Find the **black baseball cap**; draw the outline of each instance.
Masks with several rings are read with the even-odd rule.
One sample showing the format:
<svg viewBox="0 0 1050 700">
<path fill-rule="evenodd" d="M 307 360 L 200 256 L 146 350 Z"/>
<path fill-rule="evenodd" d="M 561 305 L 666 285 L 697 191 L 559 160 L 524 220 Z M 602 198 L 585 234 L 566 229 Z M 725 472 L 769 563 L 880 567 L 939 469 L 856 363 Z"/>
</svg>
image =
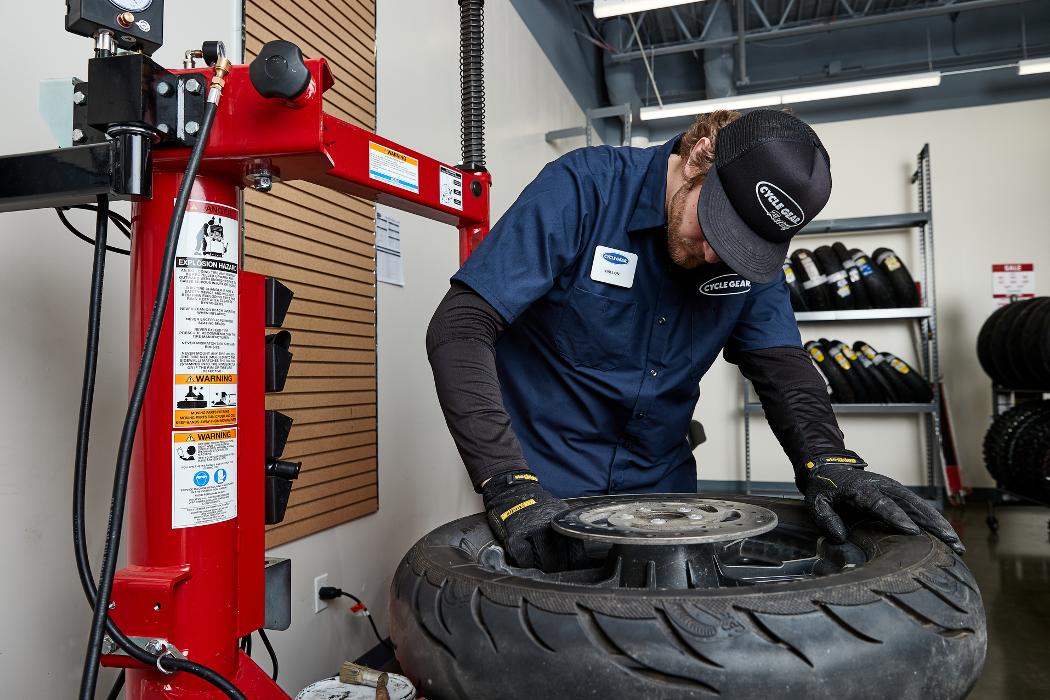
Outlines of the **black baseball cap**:
<svg viewBox="0 0 1050 700">
<path fill-rule="evenodd" d="M 717 254 L 734 272 L 755 283 L 772 282 L 780 276 L 791 239 L 822 210 L 830 197 L 832 186 L 829 156 L 816 134 L 807 124 L 786 112 L 763 109 L 753 111 L 724 127 L 718 134 L 714 164 L 704 179 L 699 199 L 698 219 L 706 239 Z"/>
</svg>

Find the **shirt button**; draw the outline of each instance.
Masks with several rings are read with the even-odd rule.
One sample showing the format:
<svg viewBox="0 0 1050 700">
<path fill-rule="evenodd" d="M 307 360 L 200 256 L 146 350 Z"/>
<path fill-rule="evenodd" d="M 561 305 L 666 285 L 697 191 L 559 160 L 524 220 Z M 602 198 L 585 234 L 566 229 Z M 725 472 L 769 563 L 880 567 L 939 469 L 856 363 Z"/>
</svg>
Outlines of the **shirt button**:
<svg viewBox="0 0 1050 700">
<path fill-rule="evenodd" d="M 635 418 L 641 419 L 645 418 L 647 414 L 644 412 L 639 412 L 635 414 Z"/>
<path fill-rule="evenodd" d="M 649 372 L 650 375 L 654 377 L 658 375 L 658 371 L 655 369 L 650 369 Z"/>
<path fill-rule="evenodd" d="M 666 324 L 667 320 L 665 316 L 660 316 L 657 320 L 658 325 L 662 325 Z"/>
</svg>

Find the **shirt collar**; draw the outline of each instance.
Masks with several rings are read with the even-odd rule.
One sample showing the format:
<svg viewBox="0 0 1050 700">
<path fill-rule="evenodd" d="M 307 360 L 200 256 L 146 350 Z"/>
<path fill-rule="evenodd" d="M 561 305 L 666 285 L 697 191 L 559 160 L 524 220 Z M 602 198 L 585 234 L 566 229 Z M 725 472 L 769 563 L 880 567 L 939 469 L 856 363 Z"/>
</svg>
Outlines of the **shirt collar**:
<svg viewBox="0 0 1050 700">
<path fill-rule="evenodd" d="M 678 146 L 681 134 L 669 140 L 663 145 L 652 148 L 653 155 L 644 177 L 635 208 L 628 223 L 627 230 L 632 231 L 661 227 L 667 225 L 667 217 L 665 200 L 666 192 L 667 162 L 670 156 Z"/>
</svg>

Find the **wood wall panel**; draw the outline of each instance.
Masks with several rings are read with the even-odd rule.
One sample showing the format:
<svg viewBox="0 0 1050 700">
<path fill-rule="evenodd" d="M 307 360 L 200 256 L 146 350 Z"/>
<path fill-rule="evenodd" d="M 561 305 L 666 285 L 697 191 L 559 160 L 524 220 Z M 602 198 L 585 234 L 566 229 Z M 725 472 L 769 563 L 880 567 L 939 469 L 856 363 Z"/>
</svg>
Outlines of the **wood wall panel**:
<svg viewBox="0 0 1050 700">
<path fill-rule="evenodd" d="M 277 184 L 268 195 L 250 191 L 246 194 L 246 269 L 282 280 L 296 293 L 284 327 L 292 333 L 293 363 L 284 392 L 267 396 L 267 407 L 288 413 L 295 420 L 283 458 L 304 463 L 300 477 L 293 487 L 285 520 L 267 530 L 267 547 L 284 543 L 368 514 L 378 510 L 376 391 L 375 209 L 373 203 L 330 191 L 309 183 Z M 366 0 L 248 0 L 246 4 L 245 45 L 249 62 L 267 40 L 284 39 L 296 43 L 308 58 L 325 57 L 337 84 L 325 94 L 325 112 L 371 131 L 375 129 L 375 4 Z"/>
</svg>

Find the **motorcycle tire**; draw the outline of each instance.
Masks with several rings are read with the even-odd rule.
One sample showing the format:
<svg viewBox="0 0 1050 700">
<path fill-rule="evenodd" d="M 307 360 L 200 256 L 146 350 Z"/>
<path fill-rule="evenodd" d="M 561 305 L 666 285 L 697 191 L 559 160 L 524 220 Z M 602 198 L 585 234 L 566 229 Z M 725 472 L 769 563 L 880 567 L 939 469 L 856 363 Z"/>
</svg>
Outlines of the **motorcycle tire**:
<svg viewBox="0 0 1050 700">
<path fill-rule="evenodd" d="M 801 286 L 803 299 L 808 310 L 813 311 L 826 311 L 835 309 L 832 301 L 827 293 L 826 285 L 827 279 L 820 271 L 810 251 L 805 249 L 798 249 L 791 256 L 792 266 Z"/>
<path fill-rule="evenodd" d="M 891 284 L 883 270 L 868 257 L 865 253 L 858 249 L 852 249 L 848 251 L 861 275 L 862 284 L 871 303 L 873 308 L 896 308 L 896 303 Z"/>
<path fill-rule="evenodd" d="M 390 631 L 401 670 L 429 700 L 634 698 L 677 700 L 717 697 L 722 700 L 773 697 L 789 700 L 884 700 L 959 700 L 967 695 L 981 673 L 987 648 L 987 629 L 980 592 L 970 571 L 945 545 L 926 533 L 912 536 L 893 533 L 870 521 L 854 525 L 849 540 L 866 562 L 825 576 L 743 586 L 680 589 L 601 586 L 505 566 L 484 513 L 457 519 L 424 535 L 407 553 L 394 573 L 389 598 Z M 800 501 L 733 494 L 724 497 L 762 506 L 776 512 L 779 532 L 801 532 L 816 539 L 819 535 Z"/>
<path fill-rule="evenodd" d="M 839 259 L 829 245 L 816 248 L 813 252 L 813 256 L 821 273 L 826 276 L 827 293 L 835 309 L 840 310 L 856 309 L 856 300 L 853 295 L 848 273 Z"/>
<path fill-rule="evenodd" d="M 861 272 L 847 248 L 840 242 L 836 242 L 831 247 L 833 252 L 840 262 L 847 275 L 852 295 L 855 301 L 855 309 L 870 309 L 874 307 L 868 295 L 866 287 L 863 282 Z"/>
<path fill-rule="evenodd" d="M 886 248 L 877 248 L 871 256 L 885 273 L 890 282 L 897 307 L 916 307 L 920 305 L 919 296 L 913 279 L 907 268 L 893 250 Z"/>
</svg>

